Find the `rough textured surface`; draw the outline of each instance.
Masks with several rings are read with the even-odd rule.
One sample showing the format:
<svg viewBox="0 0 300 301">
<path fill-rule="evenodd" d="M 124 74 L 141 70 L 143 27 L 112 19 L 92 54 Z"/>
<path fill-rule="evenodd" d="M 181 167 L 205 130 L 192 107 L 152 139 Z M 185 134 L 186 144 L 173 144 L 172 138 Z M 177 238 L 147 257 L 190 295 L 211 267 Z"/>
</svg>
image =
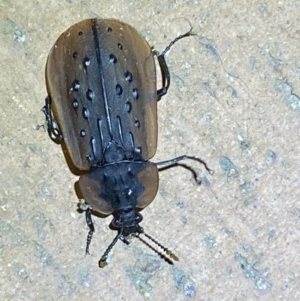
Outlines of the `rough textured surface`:
<svg viewBox="0 0 300 301">
<path fill-rule="evenodd" d="M 7 300 L 239 300 L 300 300 L 300 262 L 299 247 L 300 225 L 299 153 L 300 91 L 300 62 L 299 1 L 154 1 L 56 1 L 4 1 L 0 2 L 1 70 L 0 124 L 1 128 L 0 205 L 0 233 L 1 257 L 0 300 Z M 189 30 L 191 23 L 197 36 L 180 41 L 171 51 L 167 58 L 172 74 L 172 85 L 169 94 L 159 102 L 159 132 L 158 151 L 153 161 L 158 161 L 184 154 L 202 156 L 215 171 L 213 176 L 208 175 L 200 165 L 193 165 L 204 179 L 203 185 L 197 186 L 189 172 L 181 168 L 175 168 L 161 173 L 160 189 L 155 201 L 143 211 L 144 219 L 142 225 L 147 232 L 175 252 L 181 260 L 173 266 L 168 265 L 139 240 L 133 239 L 129 247 L 119 242 L 112 253 L 110 265 L 103 269 L 98 269 L 98 260 L 115 234 L 107 228 L 111 219 L 95 219 L 97 231 L 92 242 L 90 256 L 84 256 L 87 229 L 84 216 L 76 211 L 78 201 L 73 188 L 77 178 L 70 173 L 60 148 L 52 143 L 42 128 L 36 131 L 36 126 L 45 120 L 41 110 L 46 95 L 44 69 L 48 52 L 59 35 L 71 25 L 83 19 L 97 16 L 104 18 L 117 18 L 134 26 L 160 51 L 176 36 Z"/>
</svg>

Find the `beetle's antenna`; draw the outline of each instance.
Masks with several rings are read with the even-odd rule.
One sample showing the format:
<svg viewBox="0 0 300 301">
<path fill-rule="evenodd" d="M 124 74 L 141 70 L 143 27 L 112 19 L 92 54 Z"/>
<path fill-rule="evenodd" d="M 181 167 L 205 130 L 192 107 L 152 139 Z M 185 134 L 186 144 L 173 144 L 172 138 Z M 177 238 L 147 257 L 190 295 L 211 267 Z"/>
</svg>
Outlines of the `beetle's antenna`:
<svg viewBox="0 0 300 301">
<path fill-rule="evenodd" d="M 152 241 L 162 249 L 163 249 L 164 252 L 170 257 L 174 260 L 177 261 L 179 261 L 179 258 L 171 251 L 167 248 L 165 247 L 149 235 L 148 234 L 144 232 L 144 234 L 146 237 Z"/>
<path fill-rule="evenodd" d="M 165 247 L 149 235 L 144 232 L 142 232 L 146 237 L 160 247 L 170 258 L 169 258 L 165 255 L 157 250 L 146 241 L 138 234 L 135 234 L 135 237 L 137 237 L 150 248 L 166 261 L 170 264 L 173 265 L 173 261 L 171 259 L 176 260 L 174 261 L 179 261 L 179 258 L 171 251 L 167 248 Z"/>
<path fill-rule="evenodd" d="M 108 247 L 104 253 L 99 261 L 99 267 L 101 268 L 105 267 L 108 263 L 107 264 L 107 259 L 108 255 L 114 246 L 117 242 L 120 237 L 122 236 L 122 232 L 118 233 L 112 242 Z"/>
</svg>

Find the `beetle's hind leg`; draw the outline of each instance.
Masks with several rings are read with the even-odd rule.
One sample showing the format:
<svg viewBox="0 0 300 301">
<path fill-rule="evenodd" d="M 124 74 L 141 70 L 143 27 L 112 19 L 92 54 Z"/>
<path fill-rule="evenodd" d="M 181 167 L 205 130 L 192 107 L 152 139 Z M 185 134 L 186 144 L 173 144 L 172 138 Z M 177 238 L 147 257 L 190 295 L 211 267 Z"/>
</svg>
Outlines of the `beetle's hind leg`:
<svg viewBox="0 0 300 301">
<path fill-rule="evenodd" d="M 192 28 L 187 32 L 177 37 L 169 44 L 161 54 L 154 50 L 152 51 L 155 56 L 157 56 L 161 72 L 162 80 L 162 88 L 157 91 L 157 96 L 158 100 L 167 93 L 170 86 L 171 78 L 169 69 L 165 59 L 165 55 L 171 48 L 176 42 L 183 38 L 195 35 L 196 34 L 192 33 Z"/>
<path fill-rule="evenodd" d="M 54 142 L 59 143 L 63 140 L 63 135 L 62 135 L 58 125 L 54 119 L 53 116 L 51 106 L 51 100 L 50 96 L 47 96 L 45 100 L 45 105 L 42 109 L 42 110 L 45 115 L 48 129 L 47 127 L 47 129 L 49 136 Z"/>
</svg>

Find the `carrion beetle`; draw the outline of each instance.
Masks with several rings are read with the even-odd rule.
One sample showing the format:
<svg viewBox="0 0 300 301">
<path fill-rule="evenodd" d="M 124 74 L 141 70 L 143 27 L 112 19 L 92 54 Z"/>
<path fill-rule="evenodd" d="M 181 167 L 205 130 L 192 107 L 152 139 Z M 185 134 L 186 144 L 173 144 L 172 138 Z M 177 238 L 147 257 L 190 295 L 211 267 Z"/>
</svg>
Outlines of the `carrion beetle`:
<svg viewBox="0 0 300 301">
<path fill-rule="evenodd" d="M 202 163 L 208 172 L 212 172 L 202 159 L 185 155 L 163 162 L 153 163 L 148 160 L 155 155 L 157 144 L 157 101 L 167 93 L 170 83 L 170 74 L 165 59 L 166 52 L 180 39 L 193 35 L 191 31 L 179 36 L 160 54 L 154 51 L 136 29 L 125 23 L 111 19 L 86 19 L 70 27 L 58 39 L 50 51 L 46 65 L 46 82 L 48 95 L 43 110 L 45 114 L 50 138 L 63 146 L 67 153 L 66 158 L 79 176 L 79 187 L 88 206 L 86 210 L 86 220 L 89 228 L 86 251 L 88 253 L 92 236 L 95 230 L 91 215 L 91 210 L 104 215 L 113 215 L 111 227 L 119 232 L 101 257 L 99 266 L 104 267 L 107 263 L 108 254 L 118 240 L 128 243 L 127 236 L 143 234 L 165 251 L 170 258 L 156 251 L 170 263 L 178 258 L 170 251 L 144 232 L 140 224 L 143 218 L 139 211 L 149 205 L 155 198 L 159 184 L 158 168 L 163 169 L 178 165 L 179 160 L 190 159 Z M 156 68 L 154 57 L 157 56 L 162 76 L 162 88 L 157 90 Z M 195 171 L 189 168 L 195 175 Z"/>
</svg>

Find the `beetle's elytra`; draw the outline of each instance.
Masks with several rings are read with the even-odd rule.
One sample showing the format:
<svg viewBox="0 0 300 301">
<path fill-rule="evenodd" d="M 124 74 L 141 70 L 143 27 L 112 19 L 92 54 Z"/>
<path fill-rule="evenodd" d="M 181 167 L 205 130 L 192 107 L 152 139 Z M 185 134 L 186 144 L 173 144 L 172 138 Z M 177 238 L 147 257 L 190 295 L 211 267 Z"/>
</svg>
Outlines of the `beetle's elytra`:
<svg viewBox="0 0 300 301">
<path fill-rule="evenodd" d="M 138 212 L 152 202 L 158 190 L 158 166 L 165 168 L 176 165 L 178 161 L 188 158 L 202 163 L 209 172 L 212 172 L 200 158 L 183 156 L 159 163 L 147 161 L 155 155 L 157 144 L 157 102 L 168 90 L 170 83 L 170 76 L 164 55 L 176 41 L 184 37 L 192 35 L 190 31 L 178 37 L 159 55 L 153 51 L 145 39 L 131 26 L 118 20 L 106 19 L 86 19 L 72 26 L 60 36 L 50 51 L 46 66 L 46 80 L 48 95 L 44 109 L 51 139 L 62 144 L 67 151 L 69 159 L 75 168 L 80 173 L 79 186 L 85 200 L 91 207 L 86 208 L 86 219 L 90 230 L 87 241 L 87 254 L 94 230 L 94 226 L 91 217 L 91 209 L 105 215 L 113 214 L 112 228 L 118 231 L 118 233 L 103 255 L 99 263 L 100 267 L 106 266 L 108 254 L 118 239 L 128 243 L 126 236 L 144 234 L 164 250 L 173 260 L 179 260 L 176 256 L 147 235 L 139 224 L 142 220 L 142 215 Z M 157 91 L 156 71 L 154 55 L 157 55 L 162 75 L 163 86 Z"/>
</svg>

